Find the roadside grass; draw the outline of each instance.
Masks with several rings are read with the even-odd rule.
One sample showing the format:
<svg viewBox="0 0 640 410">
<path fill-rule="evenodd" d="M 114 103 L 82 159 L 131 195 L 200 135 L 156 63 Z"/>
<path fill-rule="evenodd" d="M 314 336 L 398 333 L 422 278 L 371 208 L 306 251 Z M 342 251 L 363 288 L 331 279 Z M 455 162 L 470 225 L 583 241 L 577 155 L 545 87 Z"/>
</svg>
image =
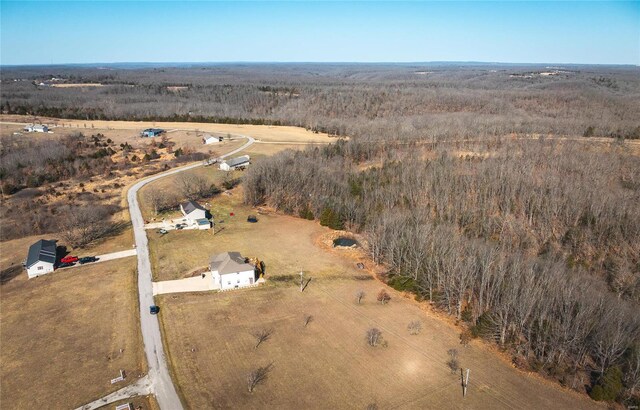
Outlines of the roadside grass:
<svg viewBox="0 0 640 410">
<path fill-rule="evenodd" d="M 2 313 L 0 339 L 0 380 L 0 395 L 4 404 L 16 408 L 74 408 L 117 390 L 138 377 L 145 370 L 138 316 L 136 258 L 126 258 L 52 273 L 29 281 L 24 273 L 0 286 L 0 306 Z M 129 375 L 124 382 L 111 385 L 110 380 L 118 375 L 121 368 Z"/>
</svg>

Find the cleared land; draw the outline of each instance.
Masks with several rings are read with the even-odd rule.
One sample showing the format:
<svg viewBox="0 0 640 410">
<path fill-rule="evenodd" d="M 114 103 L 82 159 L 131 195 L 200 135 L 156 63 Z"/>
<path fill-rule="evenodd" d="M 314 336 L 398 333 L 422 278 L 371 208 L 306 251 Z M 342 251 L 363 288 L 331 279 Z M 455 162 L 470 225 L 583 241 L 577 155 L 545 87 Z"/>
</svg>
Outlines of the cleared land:
<svg viewBox="0 0 640 410">
<path fill-rule="evenodd" d="M 135 259 L 130 258 L 77 269 L 60 271 L 31 280 L 23 274 L 0 286 L 2 315 L 1 324 L 0 377 L 2 381 L 0 395 L 4 404 L 11 403 L 13 408 L 74 408 L 118 389 L 145 371 L 139 331 L 135 271 Z M 126 382 L 111 385 L 110 380 L 118 375 L 121 368 L 129 375 Z"/>
<path fill-rule="evenodd" d="M 363 257 L 358 251 L 333 249 L 326 246 L 333 232 L 313 222 L 276 214 L 261 215 L 258 224 L 246 223 L 246 214 L 258 212 L 240 204 L 241 188 L 236 188 L 231 196 L 221 195 L 211 202 L 220 230 L 216 235 L 203 231 L 175 232 L 162 236 L 149 232 L 155 274 L 162 280 L 182 277 L 192 269 L 206 265 L 211 253 L 235 250 L 265 261 L 268 284 L 263 287 L 230 292 L 163 295 L 157 299 L 161 307 L 161 319 L 175 379 L 188 408 L 364 408 L 372 402 L 383 408 L 587 408 L 598 406 L 586 398 L 514 369 L 483 344 L 476 342 L 466 349 L 459 344 L 459 330 L 431 313 L 428 308 L 391 291 L 393 299 L 389 305 L 381 306 L 374 298 L 383 285 L 354 264 Z M 460 351 L 460 365 L 472 369 L 469 395 L 463 402 L 458 373 L 453 374 L 446 365 L 450 347 Z M 273 363 L 268 379 L 252 393 L 248 392 L 246 378 L 248 371 Z M 370 348 L 365 341 L 365 332 L 372 327 L 380 328 L 389 347 Z M 274 329 L 271 338 L 256 349 L 252 332 L 264 328 Z M 421 320 L 424 328 L 419 336 L 409 336 L 406 324 L 415 319 Z M 303 294 L 297 285 L 301 268 L 311 281 Z M 357 290 L 364 290 L 366 295 L 362 306 L 354 303 Z M 314 317 L 305 329 L 302 321 L 306 313 Z"/>
<path fill-rule="evenodd" d="M 517 371 L 479 344 L 464 348 L 459 345 L 457 331 L 441 320 L 431 317 L 417 305 L 393 292 L 391 302 L 384 307 L 374 300 L 381 286 L 377 281 L 357 279 L 358 272 L 343 269 L 337 272 L 345 279 L 330 279 L 311 271 L 312 281 L 302 294 L 296 286 L 271 286 L 234 292 L 166 295 L 159 298 L 162 309 L 161 317 L 176 381 L 189 408 L 363 408 L 374 402 L 381 408 L 597 408 L 596 404 L 571 392 L 565 392 L 553 385 Z M 452 373 L 446 365 L 450 347 L 460 351 L 460 365 L 472 369 L 468 396 L 463 401 L 458 373 Z M 252 393 L 248 392 L 246 378 L 248 372 L 271 363 L 273 367 L 266 381 Z M 371 326 L 380 329 L 389 347 L 369 347 L 365 341 L 365 333 Z M 254 350 L 255 340 L 251 332 L 261 328 L 273 329 L 272 337 Z M 406 328 L 410 320 L 420 319 L 425 327 L 419 336 L 410 336 Z M 361 289 L 367 294 L 362 305 L 355 304 L 355 293 Z M 314 317 L 305 329 L 302 321 L 306 313 Z"/>
</svg>

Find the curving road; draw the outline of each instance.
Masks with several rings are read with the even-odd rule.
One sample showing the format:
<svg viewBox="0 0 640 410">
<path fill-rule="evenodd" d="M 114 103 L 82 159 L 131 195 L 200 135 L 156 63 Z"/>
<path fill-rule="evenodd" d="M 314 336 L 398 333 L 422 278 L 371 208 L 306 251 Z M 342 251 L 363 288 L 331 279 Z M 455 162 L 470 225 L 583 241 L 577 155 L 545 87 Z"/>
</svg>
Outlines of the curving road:
<svg viewBox="0 0 640 410">
<path fill-rule="evenodd" d="M 149 313 L 149 306 L 154 305 L 152 286 L 152 274 L 148 248 L 148 242 L 144 226 L 144 222 L 138 200 L 138 192 L 144 185 L 164 177 L 198 167 L 203 165 L 199 163 L 170 170 L 153 176 L 138 182 L 129 189 L 127 196 L 137 252 L 138 264 L 138 283 L 141 329 L 146 357 L 149 369 L 148 376 L 150 383 L 150 389 L 155 395 L 161 409 L 172 410 L 179 410 L 183 407 L 169 373 L 163 346 L 158 317 Z M 235 154 L 247 148 L 256 141 L 251 137 L 243 136 L 249 141 L 239 148 L 221 156 L 221 159 Z"/>
</svg>

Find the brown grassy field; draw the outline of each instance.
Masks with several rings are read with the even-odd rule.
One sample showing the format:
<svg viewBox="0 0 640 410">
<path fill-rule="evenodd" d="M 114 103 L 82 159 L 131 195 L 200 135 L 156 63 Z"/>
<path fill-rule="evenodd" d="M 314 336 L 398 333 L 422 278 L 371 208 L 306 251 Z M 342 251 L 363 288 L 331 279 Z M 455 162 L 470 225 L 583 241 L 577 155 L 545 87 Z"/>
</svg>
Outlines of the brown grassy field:
<svg viewBox="0 0 640 410">
<path fill-rule="evenodd" d="M 135 397 L 131 399 L 118 401 L 105 406 L 99 408 L 105 410 L 109 409 L 110 410 L 114 409 L 117 405 L 131 403 L 134 409 L 147 410 L 160 410 L 160 409 L 154 396 L 150 395 L 148 396 L 141 396 Z"/>
<path fill-rule="evenodd" d="M 381 286 L 378 281 L 356 279 L 356 272 L 343 269 L 336 272 L 342 279 L 332 279 L 310 273 L 314 279 L 302 294 L 296 286 L 274 286 L 220 293 L 162 295 L 159 299 L 162 309 L 161 317 L 175 378 L 188 408 L 276 408 L 287 409 L 310 408 L 345 408 L 362 409 L 373 403 L 382 409 L 405 408 L 477 408 L 481 409 L 532 408 L 543 409 L 598 408 L 590 399 L 516 370 L 478 342 L 464 348 L 459 345 L 457 331 L 445 322 L 431 316 L 417 305 L 393 292 L 391 302 L 383 307 L 374 299 Z M 463 399 L 458 372 L 452 373 L 446 365 L 449 348 L 458 348 L 461 366 L 471 369 L 468 397 Z M 273 367 L 266 381 L 252 393 L 248 392 L 246 378 L 248 372 L 271 363 Z M 365 341 L 365 332 L 372 327 L 380 329 L 389 347 L 369 347 Z M 264 328 L 273 329 L 272 337 L 257 348 L 251 332 Z M 408 321 L 421 320 L 424 327 L 420 335 L 410 336 L 407 330 Z M 367 293 L 361 306 L 355 303 L 355 293 L 362 289 Z M 303 327 L 303 318 L 307 313 L 314 317 L 307 327 Z"/>
<path fill-rule="evenodd" d="M 30 280 L 23 274 L 0 286 L 1 297 L 0 373 L 3 408 L 10 403 L 12 408 L 73 408 L 96 399 L 120 388 L 125 384 L 110 385 L 110 379 L 115 378 L 121 368 L 129 374 L 128 382 L 145 371 L 138 318 L 135 266 L 135 258 L 129 258 L 68 270 L 64 270 Z"/>
</svg>

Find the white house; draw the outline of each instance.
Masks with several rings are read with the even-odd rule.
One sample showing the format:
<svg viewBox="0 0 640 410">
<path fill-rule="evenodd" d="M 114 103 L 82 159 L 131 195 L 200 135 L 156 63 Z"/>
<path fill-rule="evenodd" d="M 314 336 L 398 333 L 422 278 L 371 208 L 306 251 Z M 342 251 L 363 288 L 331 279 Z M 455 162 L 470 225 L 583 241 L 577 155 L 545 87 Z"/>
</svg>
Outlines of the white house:
<svg viewBox="0 0 640 410">
<path fill-rule="evenodd" d="M 31 124 L 26 126 L 22 129 L 26 132 L 33 132 L 48 133 L 49 131 L 48 126 L 41 124 Z"/>
<path fill-rule="evenodd" d="M 180 209 L 182 213 L 185 217 L 191 221 L 195 221 L 201 219 L 206 219 L 206 209 L 201 206 L 201 205 L 194 201 L 187 201 L 187 202 L 180 204 Z"/>
<path fill-rule="evenodd" d="M 210 269 L 214 288 L 218 288 L 224 290 L 250 286 L 256 284 L 255 267 L 251 264 L 238 252 L 227 252 L 221 254 L 215 255 L 210 258 Z"/>
<path fill-rule="evenodd" d="M 203 138 L 203 143 L 206 145 L 211 144 L 215 144 L 223 141 L 223 137 L 219 136 L 213 136 L 209 134 L 205 134 Z"/>
<path fill-rule="evenodd" d="M 242 167 L 246 167 L 250 164 L 250 159 L 249 155 L 245 155 L 230 160 L 221 162 L 219 167 L 221 170 L 228 171 Z"/>
<path fill-rule="evenodd" d="M 53 272 L 56 260 L 56 242 L 48 240 L 39 240 L 39 241 L 30 246 L 27 258 L 25 262 L 25 267 L 29 278 L 33 278 L 45 274 Z"/>
</svg>

